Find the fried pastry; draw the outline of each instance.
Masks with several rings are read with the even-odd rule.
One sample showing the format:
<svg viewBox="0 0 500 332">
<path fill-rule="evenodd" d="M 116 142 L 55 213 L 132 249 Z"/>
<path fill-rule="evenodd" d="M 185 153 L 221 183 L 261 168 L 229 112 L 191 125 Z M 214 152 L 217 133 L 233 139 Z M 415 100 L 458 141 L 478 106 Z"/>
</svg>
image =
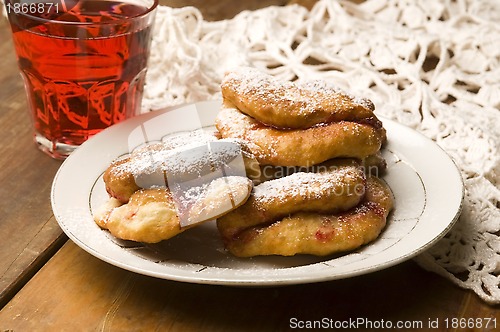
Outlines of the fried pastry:
<svg viewBox="0 0 500 332">
<path fill-rule="evenodd" d="M 247 177 L 229 176 L 215 179 L 204 186 L 191 188 L 191 192 L 182 198 L 191 198 L 179 204 L 178 199 L 168 187 L 158 188 L 140 189 L 133 193 L 127 203 L 122 205 L 117 199 L 111 198 L 94 213 L 94 220 L 101 228 L 106 229 L 114 236 L 121 239 L 147 243 L 156 243 L 170 238 L 197 224 L 216 218 L 236 208 L 245 202 L 249 196 L 252 187 L 251 182 Z"/>
<path fill-rule="evenodd" d="M 319 124 L 342 121 L 360 121 L 374 117 L 373 111 L 374 107 L 373 103 L 367 99 L 356 98 L 325 82 L 317 80 L 300 83 L 279 80 L 270 75 L 261 72 L 253 68 L 242 67 L 228 72 L 224 77 L 221 86 L 223 98 L 231 103 L 242 112 L 263 123 L 282 129 L 306 129 Z"/>
<path fill-rule="evenodd" d="M 129 154 L 113 161 L 103 174 L 103 178 L 108 194 L 123 203 L 127 203 L 133 193 L 142 188 L 148 188 L 160 185 L 167 186 L 167 174 L 183 177 L 185 182 L 191 177 L 202 176 L 220 167 L 236 158 L 241 157 L 244 165 L 236 165 L 243 168 L 249 178 L 260 178 L 260 170 L 258 162 L 245 146 L 245 144 L 232 139 L 220 140 L 216 136 L 200 134 L 196 135 L 184 133 L 173 135 L 162 142 L 152 143 L 134 150 Z M 232 145 L 232 148 L 214 150 L 207 147 L 216 143 Z M 194 150 L 201 147 L 205 155 L 197 155 Z"/>
<path fill-rule="evenodd" d="M 93 215 L 96 222 L 101 228 L 106 229 L 114 236 L 120 239 L 148 243 L 156 243 L 174 236 L 186 230 L 180 227 L 180 223 L 171 192 L 166 188 L 153 188 L 151 189 L 140 189 L 132 194 L 127 204 L 112 208 L 113 204 L 110 205 L 111 209 L 105 213 L 98 215 Z"/>
<path fill-rule="evenodd" d="M 334 213 L 347 210 L 358 204 L 365 194 L 365 175 L 361 167 L 353 165 L 328 168 L 319 173 L 303 172 L 297 172 L 281 178 L 264 182 L 254 187 L 251 195 L 244 205 L 228 213 L 217 220 L 218 229 L 224 239 L 230 239 L 243 230 L 253 226 L 272 223 L 289 215 L 300 212 Z"/>
<path fill-rule="evenodd" d="M 236 138 L 247 142 L 247 146 L 260 164 L 266 165 L 289 166 L 311 166 L 333 158 L 348 157 L 363 159 L 378 152 L 386 138 L 385 131 L 382 126 L 346 121 L 333 122 L 305 129 L 281 130 L 265 125 L 251 117 L 242 113 L 232 105 L 225 102 L 216 118 L 216 127 L 223 138 Z"/>
<path fill-rule="evenodd" d="M 345 212 L 330 214 L 310 212 L 299 212 L 292 214 L 270 224 L 265 223 L 244 229 L 229 237 L 223 237 L 226 248 L 234 255 L 240 257 L 249 257 L 261 255 L 275 255 L 290 256 L 298 254 L 309 254 L 323 256 L 353 250 L 376 239 L 385 226 L 387 217 L 393 206 L 392 194 L 387 186 L 382 181 L 375 177 L 368 177 L 365 196 L 361 203 Z"/>
</svg>

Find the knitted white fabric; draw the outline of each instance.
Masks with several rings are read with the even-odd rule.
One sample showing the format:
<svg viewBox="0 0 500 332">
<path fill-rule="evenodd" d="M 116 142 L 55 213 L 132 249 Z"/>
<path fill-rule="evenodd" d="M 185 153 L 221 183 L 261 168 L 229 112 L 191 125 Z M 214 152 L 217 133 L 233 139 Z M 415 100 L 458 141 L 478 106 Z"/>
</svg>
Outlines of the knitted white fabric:
<svg viewBox="0 0 500 332">
<path fill-rule="evenodd" d="M 206 22 L 198 10 L 190 7 L 179 9 L 159 7 L 145 92 L 144 111 L 182 103 L 220 98 L 220 83 L 223 73 L 231 67 L 242 65 L 254 66 L 284 79 L 324 78 L 355 94 L 369 98 L 376 104 L 376 112 L 418 130 L 435 141 L 454 159 L 462 172 L 466 190 L 463 212 L 455 227 L 436 245 L 416 258 L 418 264 L 447 278 L 462 287 L 474 290 L 481 298 L 490 303 L 500 303 L 500 111 L 500 2 L 496 0 L 369 0 L 359 5 L 347 1 L 321 0 L 309 11 L 299 6 L 271 7 L 252 12 L 246 11 L 227 21 Z"/>
</svg>

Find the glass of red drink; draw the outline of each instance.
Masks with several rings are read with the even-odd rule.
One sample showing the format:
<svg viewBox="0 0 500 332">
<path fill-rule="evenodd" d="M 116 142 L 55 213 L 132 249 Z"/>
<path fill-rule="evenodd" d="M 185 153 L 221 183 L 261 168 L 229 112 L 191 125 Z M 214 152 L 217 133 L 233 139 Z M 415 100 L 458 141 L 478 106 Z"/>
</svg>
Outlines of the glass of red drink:
<svg viewBox="0 0 500 332">
<path fill-rule="evenodd" d="M 140 109 L 151 40 L 151 32 L 159 0 L 5 0 L 5 6 L 13 33 L 13 39 L 19 65 L 26 89 L 29 107 L 34 127 L 34 139 L 40 149 L 55 158 L 64 159 L 88 138 L 109 126 L 139 113 Z"/>
</svg>

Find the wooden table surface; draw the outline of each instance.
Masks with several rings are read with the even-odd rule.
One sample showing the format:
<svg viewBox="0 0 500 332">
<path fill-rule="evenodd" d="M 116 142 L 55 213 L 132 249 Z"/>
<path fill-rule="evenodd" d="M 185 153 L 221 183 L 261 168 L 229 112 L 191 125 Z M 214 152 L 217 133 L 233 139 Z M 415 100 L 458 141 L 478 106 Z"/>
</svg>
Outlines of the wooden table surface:
<svg viewBox="0 0 500 332">
<path fill-rule="evenodd" d="M 78 247 L 63 234 L 52 213 L 50 202 L 50 191 L 53 178 L 61 162 L 50 158 L 37 150 L 32 142 L 23 85 L 18 72 L 9 28 L 5 20 L 0 21 L 0 145 L 0 236 L 2 243 L 0 254 L 0 331 L 236 331 L 268 331 L 292 329 L 308 321 L 319 320 L 326 324 L 345 323 L 363 319 L 374 324 L 399 321 L 417 328 L 406 330 L 429 330 L 429 324 L 438 321 L 440 327 L 432 330 L 453 331 L 475 330 L 455 328 L 451 325 L 452 319 L 496 318 L 500 330 L 500 311 L 498 306 L 490 306 L 481 301 L 473 292 L 461 289 L 441 277 L 423 270 L 411 261 L 376 273 L 348 279 L 322 283 L 280 287 L 250 288 L 198 285 L 157 279 L 122 270 L 93 257 Z M 288 1 L 189 1 L 174 0 L 161 2 L 173 6 L 194 5 L 201 9 L 206 19 L 230 18 L 243 9 L 254 9 L 271 4 L 285 5 Z M 313 1 L 301 1 L 308 6 Z"/>
</svg>

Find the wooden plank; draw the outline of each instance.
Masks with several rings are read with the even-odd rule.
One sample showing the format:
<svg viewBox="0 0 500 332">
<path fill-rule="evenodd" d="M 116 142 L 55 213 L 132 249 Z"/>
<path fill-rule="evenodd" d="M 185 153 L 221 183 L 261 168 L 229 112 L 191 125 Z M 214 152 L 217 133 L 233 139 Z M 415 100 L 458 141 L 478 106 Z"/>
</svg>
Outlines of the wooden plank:
<svg viewBox="0 0 500 332">
<path fill-rule="evenodd" d="M 475 294 L 461 290 L 446 280 L 423 270 L 411 261 L 386 270 L 354 278 L 314 284 L 259 288 L 246 288 L 189 284 L 157 279 L 126 271 L 106 263 L 88 254 L 69 241 L 14 298 L 0 313 L 0 326 L 5 329 L 17 331 L 41 330 L 78 331 L 102 330 L 107 331 L 269 331 L 288 330 L 294 322 L 315 320 L 354 321 L 365 319 L 371 322 L 406 322 L 427 327 L 430 321 L 439 321 L 443 331 L 445 318 L 474 317 L 495 317 L 500 323 L 500 311 L 478 300 Z"/>
<path fill-rule="evenodd" d="M 0 307 L 4 305 L 52 254 L 64 239 L 62 232 L 53 218 L 50 203 L 50 189 L 53 177 L 61 162 L 52 159 L 37 150 L 32 140 L 32 131 L 26 104 L 23 84 L 18 70 L 9 27 L 6 20 L 0 20 L 0 83 L 0 134 L 0 238 L 2 238 L 2 249 L 0 253 Z"/>
</svg>

